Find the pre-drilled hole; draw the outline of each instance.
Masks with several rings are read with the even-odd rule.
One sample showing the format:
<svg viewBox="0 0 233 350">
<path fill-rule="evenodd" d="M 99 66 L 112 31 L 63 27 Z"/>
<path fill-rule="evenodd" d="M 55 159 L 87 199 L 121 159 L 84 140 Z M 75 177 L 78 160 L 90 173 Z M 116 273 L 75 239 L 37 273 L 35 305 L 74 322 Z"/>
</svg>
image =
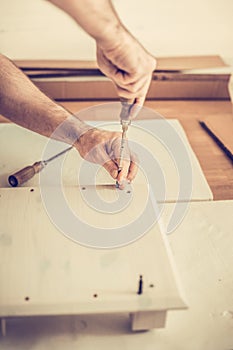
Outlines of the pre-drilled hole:
<svg viewBox="0 0 233 350">
<path fill-rule="evenodd" d="M 30 192 L 33 192 L 34 190 L 35 189 L 30 189 Z"/>
<path fill-rule="evenodd" d="M 130 194 L 132 192 L 129 190 L 126 192 Z"/>
<path fill-rule="evenodd" d="M 82 190 L 86 190 L 86 187 L 82 187 Z"/>
<path fill-rule="evenodd" d="M 29 301 L 30 299 L 27 295 L 25 298 L 25 301 Z"/>
<path fill-rule="evenodd" d="M 98 294 L 93 294 L 93 297 L 96 298 L 98 297 Z"/>
<path fill-rule="evenodd" d="M 154 288 L 154 284 L 150 284 L 149 286 L 150 288 Z"/>
</svg>

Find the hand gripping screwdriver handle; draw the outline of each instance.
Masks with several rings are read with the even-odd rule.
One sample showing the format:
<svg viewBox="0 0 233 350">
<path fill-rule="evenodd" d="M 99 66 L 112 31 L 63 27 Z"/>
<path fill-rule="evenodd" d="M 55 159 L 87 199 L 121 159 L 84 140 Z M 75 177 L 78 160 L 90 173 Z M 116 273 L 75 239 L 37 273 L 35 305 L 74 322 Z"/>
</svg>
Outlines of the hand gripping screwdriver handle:
<svg viewBox="0 0 233 350">
<path fill-rule="evenodd" d="M 121 121 L 129 121 L 129 117 L 130 111 L 134 102 L 135 99 L 129 99 L 121 97 L 120 96 L 120 101 L 122 105 L 120 116 Z"/>
<path fill-rule="evenodd" d="M 41 161 L 37 162 L 36 161 L 33 165 L 29 166 L 26 167 L 17 172 L 12 175 L 9 176 L 8 179 L 9 184 L 13 187 L 18 187 L 16 186 L 21 185 L 30 179 L 36 174 L 40 172 L 45 166 L 46 165 L 45 162 Z"/>
</svg>

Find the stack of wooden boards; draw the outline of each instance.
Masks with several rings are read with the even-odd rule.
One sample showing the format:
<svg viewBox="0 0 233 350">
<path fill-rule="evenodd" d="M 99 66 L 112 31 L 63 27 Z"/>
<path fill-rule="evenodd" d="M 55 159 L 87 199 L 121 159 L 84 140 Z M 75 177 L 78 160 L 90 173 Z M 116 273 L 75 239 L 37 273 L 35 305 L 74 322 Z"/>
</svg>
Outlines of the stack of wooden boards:
<svg viewBox="0 0 233 350">
<path fill-rule="evenodd" d="M 56 99 L 97 100 L 108 100 L 119 99 L 116 90 L 112 82 L 102 75 L 94 61 L 69 61 L 59 60 L 55 61 L 43 60 L 15 60 L 15 62 L 33 81 L 39 88 L 51 97 Z M 152 82 L 146 99 L 225 99 L 229 98 L 228 90 L 227 86 L 229 78 L 229 73 L 211 74 L 203 72 L 202 74 L 186 74 L 189 70 L 196 69 L 227 67 L 219 56 L 191 56 L 189 57 L 176 57 L 158 58 L 157 67 L 153 75 Z"/>
</svg>

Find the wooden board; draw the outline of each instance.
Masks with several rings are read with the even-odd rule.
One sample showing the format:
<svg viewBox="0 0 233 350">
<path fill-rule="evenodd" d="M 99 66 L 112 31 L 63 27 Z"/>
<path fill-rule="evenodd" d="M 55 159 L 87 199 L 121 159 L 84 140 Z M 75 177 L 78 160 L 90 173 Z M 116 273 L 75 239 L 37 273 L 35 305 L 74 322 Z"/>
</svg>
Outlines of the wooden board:
<svg viewBox="0 0 233 350">
<path fill-rule="evenodd" d="M 152 81 L 146 98 L 150 100 L 165 99 L 225 99 L 229 98 L 228 88 L 229 74 L 193 74 L 159 73 L 154 73 Z M 71 77 L 37 78 L 33 78 L 32 80 L 36 86 L 40 88 L 43 92 L 52 98 L 60 100 L 88 100 L 92 99 L 96 100 L 100 99 L 105 100 L 119 99 L 114 83 L 108 78 L 97 75 L 95 76 L 87 74 L 86 77 L 82 74 L 78 73 L 79 76 Z"/>
<path fill-rule="evenodd" d="M 27 349 L 34 350 L 42 350 L 50 348 L 76 350 L 81 347 L 82 350 L 93 350 L 93 343 L 97 349 L 108 349 L 117 350 L 121 348 L 139 350 L 143 349 L 154 350 L 156 345 L 161 350 L 169 350 L 180 349 L 181 345 L 185 350 L 202 349 L 214 350 L 225 349 L 232 349 L 233 342 L 232 321 L 232 294 L 233 276 L 232 272 L 233 258 L 232 254 L 233 238 L 232 232 L 233 222 L 233 201 L 216 201 L 212 202 L 191 203 L 189 211 L 181 225 L 177 228 L 175 233 L 168 237 L 183 286 L 188 299 L 189 310 L 169 312 L 165 329 L 158 329 L 147 332 L 139 332 L 132 334 L 130 327 L 130 320 L 127 313 L 99 315 L 80 315 L 48 317 L 21 317 L 7 319 L 7 337 L 1 339 L 1 350 L 23 350 Z M 172 204 L 165 204 L 164 221 L 170 212 Z"/>
<path fill-rule="evenodd" d="M 212 200 L 212 193 L 204 176 L 198 162 L 178 121 L 172 120 L 167 123 L 172 128 L 168 130 L 165 128 L 167 122 L 160 120 L 145 120 L 143 121 L 135 121 L 130 128 L 128 135 L 129 139 L 138 143 L 147 149 L 149 153 L 155 156 L 164 177 L 166 192 L 165 197 L 162 187 L 158 186 L 156 193 L 156 199 L 159 201 L 176 201 L 203 200 Z M 7 180 L 8 176 L 18 170 L 43 158 L 43 151 L 47 142 L 46 138 L 14 125 L 6 124 L 0 126 L 0 157 L 1 161 L 0 178 L 0 185 L 3 187 L 9 187 Z M 176 162 L 169 153 L 169 151 L 156 136 L 158 133 L 162 139 L 169 141 L 171 130 L 182 141 L 192 167 L 192 173 L 193 179 L 191 184 L 192 188 L 192 194 L 189 191 L 183 192 L 182 196 L 178 198 L 178 194 L 181 186 Z M 74 149 L 67 155 L 63 170 L 63 183 L 65 186 L 76 185 L 79 183 L 78 174 L 83 162 L 81 158 Z M 119 123 L 95 121 L 91 123 L 100 127 L 111 130 L 120 130 Z M 97 180 L 98 184 L 114 183 L 110 176 L 103 170 L 98 173 Z M 90 109 L 87 113 L 90 118 L 96 115 L 101 115 L 103 118 L 110 113 L 107 108 L 102 108 L 99 113 L 95 113 L 96 108 L 91 115 Z M 136 184 L 144 184 L 146 180 L 144 172 L 140 170 L 134 182 Z M 147 165 L 141 154 L 140 161 L 142 169 L 147 172 L 148 177 L 153 175 Z M 23 186 L 39 186 L 39 176 L 37 175 L 28 182 Z M 54 141 L 55 148 L 51 156 L 67 146 Z M 42 171 L 48 171 L 56 165 L 56 161 L 48 165 L 48 169 Z M 50 185 L 56 182 L 56 178 L 54 177 L 47 183 Z M 157 177 L 162 181 L 161 174 L 157 172 Z M 184 165 L 182 172 L 187 171 Z M 83 112 L 81 116 L 86 116 Z M 150 115 L 154 116 L 153 111 Z M 17 148 L 17 157 L 15 152 Z M 33 151 L 31 146 L 33 143 Z"/>
<path fill-rule="evenodd" d="M 157 224 L 144 236 L 136 242 L 121 248 L 106 250 L 85 248 L 65 237 L 50 220 L 41 200 L 40 192 L 37 187 L 32 191 L 28 188 L 19 188 L 15 189 L 0 189 L 0 279 L 1 283 L 0 296 L 0 317 L 39 315 L 48 315 L 128 312 L 132 313 L 154 311 L 160 311 L 187 308 L 177 282 L 171 254 L 165 237 Z M 93 226 L 93 235 L 97 226 L 110 229 L 118 228 L 134 220 L 144 208 L 146 199 L 146 187 L 135 186 L 132 201 L 126 209 L 116 214 L 99 213 L 89 207 L 81 195 L 81 190 L 77 187 L 66 188 L 65 193 L 68 202 L 74 212 Z M 117 189 L 113 190 L 101 187 L 97 188 L 99 195 L 109 202 L 115 200 Z M 144 290 L 142 295 L 137 295 L 139 275 L 143 275 Z M 141 321 L 139 328 L 136 321 L 134 329 L 150 328 Z"/>
<path fill-rule="evenodd" d="M 191 69 L 223 67 L 226 66 L 224 62 L 220 56 L 214 55 L 206 55 L 204 56 L 187 56 L 165 57 L 158 57 L 156 70 L 171 71 L 184 70 Z M 72 69 L 70 70 L 77 69 L 94 69 L 98 68 L 97 61 L 79 60 L 48 60 L 44 59 L 36 60 L 29 59 L 23 60 L 19 60 L 15 59 L 14 62 L 17 66 L 23 69 Z"/>
<path fill-rule="evenodd" d="M 219 146 L 227 155 L 231 160 L 233 163 L 233 114 L 228 114 L 230 115 L 224 115 L 221 119 L 214 115 L 210 117 L 206 118 L 200 122 L 202 126 L 207 132 L 216 142 Z"/>
<path fill-rule="evenodd" d="M 231 114 L 232 108 L 230 101 L 153 101 L 155 102 L 146 101 L 145 105 L 157 111 L 168 119 L 178 119 L 184 129 L 190 144 L 199 162 L 213 194 L 214 200 L 233 199 L 233 179 L 232 166 L 228 158 L 217 145 L 200 126 L 199 121 L 206 117 L 217 114 L 220 119 L 227 114 Z M 76 113 L 83 109 L 96 105 L 97 101 L 77 101 L 69 102 L 65 101 L 61 104 L 73 113 Z M 0 123 L 9 122 L 9 120 L 0 116 Z M 114 116 L 109 115 L 105 120 L 114 120 Z M 97 116 L 94 120 L 98 120 Z"/>
</svg>

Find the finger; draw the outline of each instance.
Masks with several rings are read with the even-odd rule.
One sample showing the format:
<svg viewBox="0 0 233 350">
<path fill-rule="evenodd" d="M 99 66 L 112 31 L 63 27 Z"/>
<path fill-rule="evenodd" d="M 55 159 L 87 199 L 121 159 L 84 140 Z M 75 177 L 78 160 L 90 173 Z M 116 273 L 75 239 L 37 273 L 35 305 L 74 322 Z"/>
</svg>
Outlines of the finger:
<svg viewBox="0 0 233 350">
<path fill-rule="evenodd" d="M 119 85 L 123 88 L 129 91 L 138 95 L 144 90 L 148 87 L 148 76 L 144 77 L 140 77 L 136 80 L 133 82 L 129 84 Z"/>
<path fill-rule="evenodd" d="M 130 165 L 128 171 L 127 180 L 130 182 L 135 178 L 138 171 L 139 164 L 139 160 L 136 154 L 135 153 L 131 153 L 131 158 Z"/>
<path fill-rule="evenodd" d="M 117 179 L 118 177 L 118 167 L 116 163 L 112 160 L 110 160 L 106 162 L 103 165 L 103 166 L 114 179 Z"/>
<path fill-rule="evenodd" d="M 131 74 L 123 70 L 118 69 L 115 73 L 114 79 L 117 83 L 120 86 L 124 86 L 128 85 L 135 84 L 138 80 L 139 79 L 138 74 Z"/>
<path fill-rule="evenodd" d="M 136 79 L 130 80 L 122 79 L 118 79 L 119 77 L 119 75 L 116 75 L 114 78 L 113 76 L 115 84 L 120 88 L 121 88 L 132 93 L 136 93 L 141 90 L 144 85 L 144 84 L 142 81 L 142 79 Z"/>
<path fill-rule="evenodd" d="M 146 96 L 145 95 L 137 98 L 136 99 L 135 104 L 137 104 L 137 105 L 142 107 L 144 104 Z"/>
<path fill-rule="evenodd" d="M 143 103 L 142 105 L 140 101 L 140 105 L 137 101 L 138 101 L 138 98 L 137 98 L 135 103 L 134 103 L 130 109 L 129 118 L 130 119 L 135 119 L 139 113 L 143 105 Z"/>
<path fill-rule="evenodd" d="M 117 95 L 118 93 L 119 97 L 121 97 L 131 100 L 132 98 L 132 100 L 137 98 L 137 96 L 133 93 L 132 93 L 126 89 L 123 88 L 117 85 L 116 86 L 117 90 Z"/>
<path fill-rule="evenodd" d="M 120 183 L 127 179 L 130 165 L 130 160 L 123 160 L 121 163 L 122 166 L 117 178 L 118 182 L 120 182 Z M 119 162 L 118 163 L 119 165 Z"/>
<path fill-rule="evenodd" d="M 131 161 L 128 171 L 127 179 L 129 182 L 133 181 L 136 176 L 138 171 L 138 167 L 137 163 L 136 163 L 132 161 Z"/>
<path fill-rule="evenodd" d="M 104 54 L 103 54 L 101 50 L 97 50 L 97 62 L 101 71 L 107 76 L 111 78 L 112 79 L 116 74 L 118 69 L 117 68 L 112 62 L 108 60 Z"/>
</svg>

